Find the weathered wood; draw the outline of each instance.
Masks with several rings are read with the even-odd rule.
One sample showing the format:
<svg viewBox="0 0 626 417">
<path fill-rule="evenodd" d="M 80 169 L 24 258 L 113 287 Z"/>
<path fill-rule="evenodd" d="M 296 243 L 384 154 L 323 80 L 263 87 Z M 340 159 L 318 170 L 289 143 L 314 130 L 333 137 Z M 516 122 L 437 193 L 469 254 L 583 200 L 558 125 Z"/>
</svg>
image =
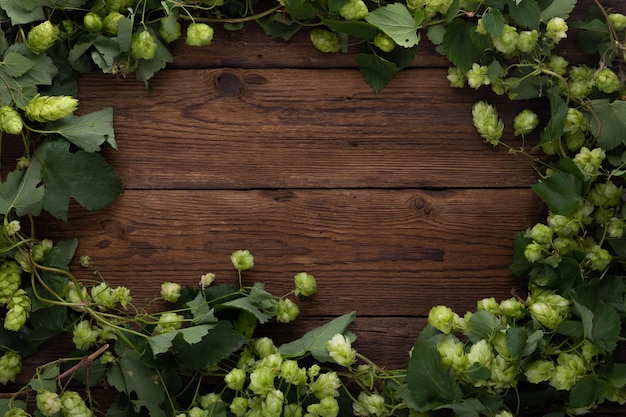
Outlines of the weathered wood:
<svg viewBox="0 0 626 417">
<path fill-rule="evenodd" d="M 494 149 L 482 142 L 471 124 L 471 105 L 486 93 L 450 88 L 445 70 L 407 70 L 391 83 L 377 98 L 355 70 L 248 70 L 220 69 L 166 71 L 155 78 L 152 92 L 133 80 L 116 81 L 112 78 L 94 74 L 81 78 L 81 108 L 92 111 L 113 104 L 120 152 L 108 152 L 112 164 L 119 169 L 126 188 L 233 189 L 266 188 L 377 188 L 417 187 L 440 188 L 526 187 L 536 181 L 536 174 L 528 158 L 509 155 L 504 148 Z M 504 99 L 491 97 L 490 101 L 500 106 L 501 115 L 510 127 L 516 112 L 530 106 L 545 115 L 544 102 L 505 104 Z M 508 127 L 509 144 L 516 147 L 523 143 Z"/>
<path fill-rule="evenodd" d="M 529 190 L 342 190 L 253 190 L 249 191 L 171 190 L 129 190 L 111 207 L 98 214 L 78 209 L 71 213 L 70 223 L 52 231 L 58 236 L 76 236 L 80 239 L 79 253 L 89 255 L 111 283 L 129 285 L 140 305 L 157 296 L 161 282 L 173 280 L 195 286 L 203 273 L 215 272 L 220 282 L 236 282 L 236 274 L 229 260 L 230 252 L 248 248 L 256 257 L 255 268 L 244 276 L 244 283 L 250 285 L 257 280 L 266 282 L 268 288 L 280 294 L 292 290 L 294 273 L 308 271 L 319 279 L 319 293 L 303 304 L 302 313 L 307 316 L 335 316 L 354 310 L 365 316 L 424 316 L 433 304 L 446 303 L 458 310 L 475 309 L 475 301 L 485 296 L 508 297 L 513 287 L 525 287 L 524 283 L 513 280 L 507 266 L 512 260 L 512 234 L 533 225 L 542 216 L 542 206 Z"/>
</svg>

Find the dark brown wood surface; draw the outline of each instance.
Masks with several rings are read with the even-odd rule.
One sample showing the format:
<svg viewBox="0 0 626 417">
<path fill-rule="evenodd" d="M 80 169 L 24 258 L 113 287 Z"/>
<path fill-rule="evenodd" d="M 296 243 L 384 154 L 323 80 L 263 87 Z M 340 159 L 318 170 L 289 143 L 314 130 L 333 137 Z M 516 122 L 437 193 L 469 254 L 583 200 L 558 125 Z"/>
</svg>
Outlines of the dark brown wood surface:
<svg viewBox="0 0 626 417">
<path fill-rule="evenodd" d="M 462 314 L 483 297 L 508 298 L 513 290 L 525 291 L 526 285 L 510 274 L 513 234 L 545 219 L 545 208 L 529 188 L 537 179 L 529 158 L 486 145 L 471 127 L 471 105 L 484 97 L 496 104 L 509 127 L 516 112 L 529 106 L 545 116 L 546 102 L 510 103 L 485 91 L 451 89 L 446 79 L 447 63 L 425 39 L 415 64 L 398 75 L 377 97 L 362 79 L 351 54 L 325 55 L 310 47 L 304 31 L 290 43 L 269 39 L 252 24 L 240 32 L 218 31 L 212 47 L 191 49 L 179 42 L 175 46 L 176 63 L 152 79 L 150 92 L 138 81 L 94 73 L 80 77 L 81 112 L 113 106 L 118 151 L 106 150 L 106 156 L 120 172 L 126 191 L 116 203 L 99 213 L 72 208 L 68 224 L 49 218 L 39 226 L 53 239 L 79 237 L 79 255 L 89 254 L 108 281 L 129 286 L 138 304 L 154 299 L 163 280 L 196 285 L 201 274 L 215 271 L 219 282 L 237 282 L 228 257 L 233 250 L 248 249 L 255 255 L 255 269 L 244 274 L 246 284 L 260 279 L 276 294 L 291 290 L 293 275 L 304 270 L 317 276 L 319 293 L 301 304 L 302 319 L 295 324 L 271 329 L 270 334 L 286 341 L 329 319 L 356 309 L 357 350 L 389 368 L 406 366 L 408 353 L 432 305 L 447 304 Z M 508 143 L 520 146 L 507 126 Z M 563 54 L 576 58 L 570 43 Z M 530 137 L 527 150 L 538 138 Z"/>
</svg>

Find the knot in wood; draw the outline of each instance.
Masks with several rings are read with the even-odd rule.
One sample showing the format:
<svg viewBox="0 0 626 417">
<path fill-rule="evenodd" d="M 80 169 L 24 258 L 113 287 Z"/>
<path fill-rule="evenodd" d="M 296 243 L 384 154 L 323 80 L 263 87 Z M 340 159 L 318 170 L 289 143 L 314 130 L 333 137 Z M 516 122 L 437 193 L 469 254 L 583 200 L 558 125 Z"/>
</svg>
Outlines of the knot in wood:
<svg viewBox="0 0 626 417">
<path fill-rule="evenodd" d="M 416 197 L 413 201 L 413 206 L 414 206 L 416 210 L 421 211 L 425 214 L 429 214 L 431 212 L 431 208 L 427 201 L 424 198 L 420 197 Z"/>
<path fill-rule="evenodd" d="M 217 90 L 223 95 L 228 96 L 233 96 L 240 95 L 241 91 L 243 88 L 243 83 L 239 76 L 232 72 L 222 72 L 215 78 L 215 82 Z"/>
</svg>

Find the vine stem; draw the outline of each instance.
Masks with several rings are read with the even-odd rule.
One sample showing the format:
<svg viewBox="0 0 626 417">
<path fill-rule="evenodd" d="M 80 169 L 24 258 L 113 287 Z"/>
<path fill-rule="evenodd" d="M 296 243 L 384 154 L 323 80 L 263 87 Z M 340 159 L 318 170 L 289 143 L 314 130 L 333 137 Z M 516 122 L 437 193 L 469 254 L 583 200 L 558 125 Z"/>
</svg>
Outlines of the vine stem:
<svg viewBox="0 0 626 417">
<path fill-rule="evenodd" d="M 269 15 L 275 12 L 283 6 L 279 4 L 260 13 L 254 15 L 237 18 L 213 18 L 193 17 L 186 15 L 181 15 L 179 16 L 182 20 L 199 22 L 210 23 L 243 23 L 256 20 Z"/>
</svg>

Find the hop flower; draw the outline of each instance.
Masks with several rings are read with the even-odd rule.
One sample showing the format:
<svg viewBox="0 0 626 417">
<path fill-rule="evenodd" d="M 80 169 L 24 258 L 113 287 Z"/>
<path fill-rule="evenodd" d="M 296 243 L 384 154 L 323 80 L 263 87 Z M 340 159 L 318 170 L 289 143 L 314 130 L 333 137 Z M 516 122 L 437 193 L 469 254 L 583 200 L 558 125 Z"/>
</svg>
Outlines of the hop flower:
<svg viewBox="0 0 626 417">
<path fill-rule="evenodd" d="M 458 372 L 463 372 L 469 366 L 468 359 L 464 351 L 464 345 L 455 337 L 450 335 L 441 339 L 437 344 L 437 350 L 441 358 L 441 363 L 445 366 L 453 369 Z"/>
<path fill-rule="evenodd" d="M 72 339 L 77 349 L 82 350 L 86 350 L 90 348 L 94 344 L 95 344 L 100 334 L 100 333 L 96 326 L 92 327 L 88 320 L 82 320 L 74 326 Z"/>
<path fill-rule="evenodd" d="M 214 31 L 212 27 L 206 24 L 202 23 L 192 23 L 187 27 L 186 38 L 185 44 L 192 46 L 208 46 L 211 42 L 214 35 Z"/>
<path fill-rule="evenodd" d="M 209 286 L 215 281 L 216 277 L 217 276 L 213 273 L 206 273 L 201 276 L 199 286 L 203 289 L 204 289 Z"/>
<path fill-rule="evenodd" d="M 517 48 L 520 52 L 525 53 L 529 53 L 533 51 L 537 44 L 539 38 L 539 34 L 535 29 L 530 31 L 523 31 L 519 33 L 519 37 L 517 43 Z"/>
<path fill-rule="evenodd" d="M 244 370 L 237 368 L 233 368 L 224 378 L 224 382 L 226 383 L 227 387 L 233 390 L 238 391 L 242 390 L 246 377 L 246 373 Z"/>
<path fill-rule="evenodd" d="M 93 411 L 89 409 L 85 402 L 82 398 L 77 392 L 73 391 L 65 391 L 61 396 L 61 411 L 65 417 L 93 417 Z"/>
<path fill-rule="evenodd" d="M 43 122 L 54 121 L 70 115 L 78 108 L 78 101 L 76 98 L 69 96 L 45 96 L 37 95 L 24 107 L 24 111 L 29 120 Z"/>
<path fill-rule="evenodd" d="M 21 230 L 21 225 L 19 221 L 20 220 L 13 220 L 8 223 L 4 225 L 4 229 L 5 233 L 9 236 L 13 236 Z"/>
<path fill-rule="evenodd" d="M 428 315 L 428 323 L 433 327 L 445 334 L 450 334 L 454 327 L 455 322 L 459 320 L 458 316 L 452 309 L 448 307 L 443 305 L 439 305 L 431 308 Z"/>
<path fill-rule="evenodd" d="M 180 284 L 172 282 L 165 282 L 161 284 L 161 288 L 160 295 L 163 300 L 167 302 L 175 303 L 180 297 L 182 288 Z"/>
<path fill-rule="evenodd" d="M 262 359 L 270 355 L 278 353 L 278 349 L 270 338 L 266 337 L 262 337 L 254 340 L 254 350 L 258 356 L 258 357 Z"/>
<path fill-rule="evenodd" d="M 103 32 L 108 35 L 115 36 L 118 34 L 119 21 L 125 16 L 117 11 L 111 11 L 103 20 Z"/>
<path fill-rule="evenodd" d="M 384 52 L 388 53 L 392 51 L 396 46 L 395 41 L 383 32 L 378 32 L 374 39 L 374 45 Z"/>
<path fill-rule="evenodd" d="M 182 36 L 181 25 L 177 19 L 173 19 L 168 17 L 163 17 L 160 21 L 159 34 L 168 44 L 178 39 Z"/>
<path fill-rule="evenodd" d="M 561 39 L 566 38 L 567 36 L 568 26 L 566 22 L 563 18 L 559 17 L 555 17 L 550 19 L 546 25 L 546 37 L 550 40 L 555 44 L 559 43 Z"/>
<path fill-rule="evenodd" d="M 9 298 L 8 305 L 8 310 L 6 313 L 4 320 L 4 328 L 8 330 L 15 331 L 20 330 L 27 320 L 29 316 L 31 308 L 31 300 L 23 289 L 19 289 Z"/>
<path fill-rule="evenodd" d="M 57 413 L 61 410 L 61 401 L 60 397 L 57 393 L 46 390 L 39 390 L 36 396 L 36 406 L 38 410 L 42 415 L 46 417 L 50 417 Z"/>
<path fill-rule="evenodd" d="M 339 11 L 340 16 L 341 16 L 346 20 L 360 20 L 365 18 L 370 14 L 367 7 L 363 0 L 349 0 Z"/>
<path fill-rule="evenodd" d="M 157 46 L 157 42 L 155 36 L 147 30 L 144 30 L 133 33 L 131 40 L 131 44 L 130 48 L 131 54 L 135 59 L 142 59 L 149 60 L 155 57 Z"/>
<path fill-rule="evenodd" d="M 560 75 L 564 75 L 567 71 L 569 63 L 566 59 L 561 56 L 557 55 L 551 55 L 549 60 L 547 64 L 548 69 Z"/>
<path fill-rule="evenodd" d="M 622 87 L 622 83 L 615 72 L 609 68 L 605 68 L 596 75 L 595 84 L 598 89 L 604 93 L 611 94 L 618 91 Z"/>
<path fill-rule="evenodd" d="M 593 270 L 598 271 L 602 271 L 606 269 L 612 260 L 612 256 L 608 250 L 604 249 L 599 245 L 595 244 L 588 249 L 585 257 L 589 262 L 589 267 Z"/>
<path fill-rule="evenodd" d="M 341 334 L 337 334 L 328 341 L 326 346 L 330 356 L 337 364 L 346 367 L 350 366 L 356 359 L 356 351 L 351 346 L 351 340 L 346 336 Z"/>
<path fill-rule="evenodd" d="M 467 80 L 470 87 L 476 89 L 483 85 L 490 85 L 491 81 L 488 75 L 488 67 L 484 65 L 482 67 L 479 63 L 474 63 L 471 68 L 466 74 Z"/>
<path fill-rule="evenodd" d="M 314 381 L 309 384 L 309 388 L 317 398 L 322 399 L 326 397 L 335 397 L 339 395 L 338 388 L 342 385 L 336 372 L 332 371 L 330 372 L 324 373 L 318 376 Z"/>
<path fill-rule="evenodd" d="M 516 136 L 525 135 L 530 133 L 537 127 L 539 123 L 539 119 L 537 114 L 530 110 L 526 109 L 521 112 L 515 116 L 513 124 L 514 134 Z"/>
<path fill-rule="evenodd" d="M 25 43 L 30 51 L 36 54 L 40 54 L 53 46 L 57 38 L 54 26 L 50 21 L 44 21 L 31 29 L 28 34 Z"/>
<path fill-rule="evenodd" d="M 284 417 L 302 417 L 302 406 L 298 404 L 294 403 L 289 403 L 291 404 L 286 404 L 283 409 L 283 413 Z"/>
<path fill-rule="evenodd" d="M 500 308 L 499 304 L 494 297 L 487 297 L 489 298 L 484 298 L 478 301 L 477 302 L 477 311 L 486 311 L 496 316 L 500 314 Z"/>
<path fill-rule="evenodd" d="M 554 362 L 549 360 L 538 360 L 528 364 L 525 368 L 524 375 L 529 382 L 534 384 L 538 384 L 542 382 L 550 379 L 555 366 Z"/>
<path fill-rule="evenodd" d="M 293 360 L 286 360 L 281 363 L 280 370 L 280 374 L 283 380 L 288 383 L 297 386 L 306 383 L 307 379 L 306 369 L 299 367 L 297 361 Z"/>
<path fill-rule="evenodd" d="M 231 401 L 229 407 L 230 410 L 235 416 L 240 417 L 244 416 L 248 408 L 248 399 L 244 397 L 234 397 Z"/>
<path fill-rule="evenodd" d="M 177 314 L 173 312 L 163 312 L 159 318 L 157 325 L 154 330 L 154 333 L 159 334 L 165 333 L 177 330 L 181 327 L 185 317 L 182 315 Z"/>
<path fill-rule="evenodd" d="M 252 254 L 251 254 L 249 250 L 239 250 L 231 253 L 231 261 L 236 270 L 241 272 L 242 271 L 250 269 L 254 267 L 254 258 Z"/>
<path fill-rule="evenodd" d="M 310 31 L 310 40 L 315 48 L 325 53 L 330 53 L 339 52 L 341 48 L 340 38 L 333 32 L 321 28 L 317 28 Z"/>
<path fill-rule="evenodd" d="M 284 394 L 279 389 L 274 389 L 269 392 L 264 401 L 262 405 L 262 415 L 265 417 L 280 417 L 283 409 L 284 398 Z"/>
<path fill-rule="evenodd" d="M 4 132 L 15 135 L 21 133 L 23 128 L 23 122 L 21 117 L 16 110 L 9 106 L 0 106 L 0 132 Z"/>
<path fill-rule="evenodd" d="M 4 261 L 0 267 L 0 303 L 4 304 L 8 302 L 10 297 L 18 290 L 21 284 L 21 274 L 22 270 L 17 262 L 11 261 Z"/>
<path fill-rule="evenodd" d="M 364 392 L 360 392 L 358 396 L 357 401 L 352 404 L 353 411 L 355 416 L 362 417 L 371 417 L 382 416 L 385 411 L 385 401 L 384 397 L 378 394 L 369 394 L 369 395 Z"/>
<path fill-rule="evenodd" d="M 9 382 L 14 382 L 17 375 L 21 372 L 22 368 L 22 360 L 20 356 L 17 352 L 13 351 L 9 351 L 0 357 L 0 384 L 6 385 Z"/>
<path fill-rule="evenodd" d="M 254 394 L 265 396 L 271 391 L 275 389 L 274 385 L 275 373 L 273 369 L 266 367 L 260 367 L 253 370 L 250 374 L 250 382 L 247 389 L 251 390 Z"/>
<path fill-rule="evenodd" d="M 515 320 L 519 320 L 525 316 L 525 308 L 524 304 L 515 297 L 511 297 L 500 302 L 500 310 L 503 315 L 507 317 L 511 318 Z"/>
<path fill-rule="evenodd" d="M 519 37 L 519 35 L 516 28 L 512 26 L 505 24 L 502 31 L 501 35 L 499 37 L 495 36 L 492 37 L 493 43 L 496 49 L 506 55 L 511 55 L 517 48 Z"/>
<path fill-rule="evenodd" d="M 17 407 L 12 407 L 7 411 L 5 412 L 4 417 L 31 417 L 29 413 L 25 410 L 21 408 Z"/>
<path fill-rule="evenodd" d="M 557 364 L 553 370 L 550 379 L 550 385 L 559 390 L 570 390 L 586 373 L 585 360 L 580 355 L 562 352 L 557 356 Z"/>
<path fill-rule="evenodd" d="M 467 77 L 465 73 L 460 69 L 456 67 L 449 67 L 447 78 L 450 83 L 450 86 L 456 88 L 463 88 L 467 81 Z"/>
<path fill-rule="evenodd" d="M 277 321 L 281 323 L 288 323 L 296 319 L 299 313 L 299 308 L 297 304 L 293 302 L 289 299 L 280 299 L 278 303 L 278 307 L 277 311 L 276 316 Z"/>
<path fill-rule="evenodd" d="M 498 144 L 503 133 L 504 125 L 503 121 L 499 117 L 495 107 L 483 101 L 476 102 L 472 109 L 473 124 L 477 130 L 480 136 L 484 138 L 486 142 L 490 143 L 494 146 Z"/>
<path fill-rule="evenodd" d="M 305 272 L 301 272 L 294 276 L 295 290 L 294 292 L 296 296 L 301 296 L 307 297 L 315 294 L 317 290 L 316 280 L 314 276 Z"/>
<path fill-rule="evenodd" d="M 90 32 L 94 33 L 98 33 L 102 31 L 103 27 L 103 17 L 98 14 L 94 12 L 89 12 L 85 14 L 83 19 L 83 23 L 86 29 Z"/>
<path fill-rule="evenodd" d="M 598 175 L 599 169 L 606 156 L 605 151 L 601 148 L 595 148 L 591 150 L 586 147 L 582 147 L 579 152 L 579 153 L 574 156 L 573 160 L 580 169 L 584 172 L 593 177 Z"/>
<path fill-rule="evenodd" d="M 470 365 L 477 363 L 487 368 L 490 368 L 494 357 L 493 351 L 491 346 L 486 339 L 481 339 L 475 343 L 471 345 L 471 346 L 467 355 L 467 360 Z"/>
<path fill-rule="evenodd" d="M 626 17 L 624 14 L 618 13 L 611 13 L 608 15 L 608 19 L 611 24 L 615 30 L 619 32 L 622 31 L 626 30 Z"/>
</svg>

